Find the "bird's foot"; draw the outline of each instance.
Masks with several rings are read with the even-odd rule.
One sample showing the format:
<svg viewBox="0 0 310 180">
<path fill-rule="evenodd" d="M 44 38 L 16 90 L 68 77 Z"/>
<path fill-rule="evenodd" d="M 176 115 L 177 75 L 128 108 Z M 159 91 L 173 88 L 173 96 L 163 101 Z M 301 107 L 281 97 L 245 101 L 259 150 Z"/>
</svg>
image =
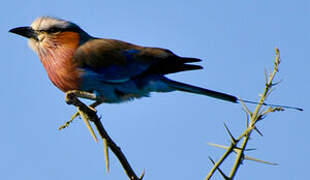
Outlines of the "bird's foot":
<svg viewBox="0 0 310 180">
<path fill-rule="evenodd" d="M 78 105 L 76 100 L 77 98 L 77 97 L 93 100 L 97 100 L 97 98 L 95 94 L 83 91 L 75 90 L 71 90 L 65 93 L 65 99 L 66 103 L 70 105 L 72 104 L 76 106 Z"/>
</svg>

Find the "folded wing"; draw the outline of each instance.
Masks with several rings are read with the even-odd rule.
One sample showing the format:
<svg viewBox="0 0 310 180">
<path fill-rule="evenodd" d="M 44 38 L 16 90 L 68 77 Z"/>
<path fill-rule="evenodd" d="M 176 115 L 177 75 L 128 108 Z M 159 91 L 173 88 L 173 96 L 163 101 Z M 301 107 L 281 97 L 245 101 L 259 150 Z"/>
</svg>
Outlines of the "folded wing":
<svg viewBox="0 0 310 180">
<path fill-rule="evenodd" d="M 166 74 L 190 70 L 202 69 L 202 67 L 198 65 L 188 64 L 189 63 L 202 61 L 200 59 L 179 57 L 167 49 L 157 48 L 143 47 L 117 40 L 107 39 L 92 39 L 81 45 L 76 51 L 73 59 L 78 67 L 100 74 L 102 78 L 102 81 L 111 82 L 123 82 L 135 77 L 150 74 Z"/>
</svg>

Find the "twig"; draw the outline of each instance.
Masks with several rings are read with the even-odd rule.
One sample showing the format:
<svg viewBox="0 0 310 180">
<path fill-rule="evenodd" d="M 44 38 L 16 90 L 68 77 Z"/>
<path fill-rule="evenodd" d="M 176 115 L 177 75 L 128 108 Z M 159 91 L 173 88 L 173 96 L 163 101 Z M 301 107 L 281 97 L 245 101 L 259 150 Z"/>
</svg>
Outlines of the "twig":
<svg viewBox="0 0 310 180">
<path fill-rule="evenodd" d="M 229 155 L 233 152 L 237 154 L 232 168 L 229 176 L 223 179 L 234 179 L 235 175 L 243 160 L 246 159 L 253 160 L 257 162 L 261 162 L 267 164 L 275 165 L 275 163 L 271 163 L 257 159 L 245 156 L 244 153 L 251 134 L 254 130 L 261 134 L 259 130 L 257 129 L 256 124 L 258 121 L 262 119 L 269 113 L 283 110 L 283 108 L 276 107 L 272 108 L 268 108 L 266 111 L 262 111 L 262 107 L 265 103 L 264 102 L 272 90 L 272 87 L 277 84 L 273 84 L 273 80 L 275 76 L 278 71 L 278 67 L 280 60 L 279 50 L 276 47 L 276 56 L 274 65 L 273 72 L 268 75 L 265 71 L 265 78 L 266 82 L 264 91 L 253 113 L 248 109 L 241 99 L 239 99 L 247 115 L 247 119 L 246 128 L 240 136 L 236 139 L 233 138 L 229 129 L 225 126 L 226 130 L 229 134 L 231 138 L 231 142 L 229 147 L 218 145 L 211 144 L 211 145 L 226 149 L 225 153 L 222 156 L 217 162 L 213 162 L 214 166 L 210 171 L 205 179 L 208 180 L 210 179 L 216 170 L 219 170 L 219 167 Z M 237 148 L 237 144 L 242 140 L 241 146 Z M 299 108 L 293 108 L 299 110 Z M 221 171 L 220 174 L 224 174 Z M 281 107 L 286 107 L 285 105 Z"/>
<path fill-rule="evenodd" d="M 217 169 L 225 180 L 229 180 L 229 179 L 220 168 L 217 168 Z M 209 160 L 215 165 L 215 164 L 214 160 L 210 157 L 209 156 Z"/>
<path fill-rule="evenodd" d="M 266 82 L 264 91 L 260 98 L 259 103 L 254 111 L 251 115 L 250 118 L 250 122 L 249 126 L 251 129 L 245 135 L 242 144 L 240 148 L 241 149 L 237 154 L 235 161 L 229 176 L 231 180 L 232 179 L 234 178 L 237 171 L 241 164 L 244 157 L 244 150 L 246 147 L 251 134 L 253 129 L 255 129 L 255 125 L 258 120 L 260 120 L 261 115 L 263 115 L 260 112 L 265 99 L 267 98 L 271 89 L 274 84 L 272 83 L 276 74 L 278 71 L 278 67 L 280 63 L 280 60 L 279 49 L 275 48 L 276 56 L 273 71 L 269 76 L 268 81 Z"/>
<path fill-rule="evenodd" d="M 78 117 L 80 114 L 78 111 L 74 114 L 73 114 L 69 121 L 67 121 L 62 125 L 57 129 L 60 130 L 67 128 L 71 123 L 72 123 L 74 119 Z M 94 108 L 103 103 L 101 101 L 97 101 L 95 102 L 90 105 L 89 106 L 89 107 Z"/>
<path fill-rule="evenodd" d="M 213 163 L 214 165 L 210 171 L 205 179 L 205 180 L 209 180 L 212 176 L 214 173 L 219 167 L 222 163 L 229 155 L 229 154 L 233 152 L 233 148 L 234 149 L 236 144 L 232 143 L 231 143 L 229 147 L 228 147 L 226 151 L 219 160 L 215 163 Z"/>
<path fill-rule="evenodd" d="M 110 137 L 104 128 L 100 120 L 95 111 L 87 106 L 83 103 L 73 94 L 68 93 L 70 94 L 66 94 L 66 102 L 73 105 L 77 107 L 80 114 L 82 114 L 86 116 L 88 120 L 92 121 L 95 125 L 102 139 L 105 139 L 107 145 L 117 157 L 130 180 L 140 180 L 144 177 L 143 176 L 140 178 L 136 175 L 134 171 L 130 165 L 127 159 L 121 150 L 116 144 Z M 144 171 L 143 174 L 144 176 Z"/>
</svg>

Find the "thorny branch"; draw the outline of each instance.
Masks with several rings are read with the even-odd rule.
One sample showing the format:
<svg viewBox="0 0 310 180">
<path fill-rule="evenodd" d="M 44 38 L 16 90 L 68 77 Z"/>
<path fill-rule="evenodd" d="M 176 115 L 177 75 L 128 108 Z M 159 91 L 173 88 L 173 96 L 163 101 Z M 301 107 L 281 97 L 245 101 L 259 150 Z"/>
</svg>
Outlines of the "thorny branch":
<svg viewBox="0 0 310 180">
<path fill-rule="evenodd" d="M 232 152 L 236 153 L 236 157 L 232 168 L 229 175 L 225 175 L 222 171 L 220 173 L 224 179 L 234 179 L 235 175 L 243 160 L 246 159 L 267 164 L 276 165 L 276 164 L 246 156 L 245 156 L 244 152 L 246 151 L 246 147 L 251 135 L 254 129 L 257 132 L 262 135 L 256 126 L 256 123 L 264 118 L 268 113 L 279 111 L 283 111 L 285 106 L 281 107 L 269 107 L 266 111 L 262 108 L 265 103 L 264 102 L 272 90 L 276 83 L 273 82 L 275 76 L 278 71 L 278 67 L 280 63 L 279 49 L 275 48 L 276 57 L 274 63 L 273 72 L 268 75 L 268 77 L 266 72 L 266 79 L 265 88 L 263 93 L 260 98 L 259 102 L 254 111 L 252 112 L 248 109 L 241 99 L 239 99 L 247 115 L 247 122 L 246 128 L 242 134 L 238 138 L 234 138 L 229 130 L 225 124 L 225 128 L 229 135 L 231 139 L 230 146 L 227 147 L 211 143 L 208 144 L 213 146 L 226 149 L 225 153 L 222 156 L 217 162 L 212 162 L 214 165 L 208 174 L 205 180 L 209 180 L 217 169 L 218 171 L 220 166 L 224 161 Z M 241 146 L 237 146 L 239 142 L 241 142 Z M 298 111 L 302 109 L 297 108 Z"/>
<path fill-rule="evenodd" d="M 66 102 L 73 105 L 77 107 L 78 111 L 82 118 L 83 119 L 91 121 L 95 124 L 97 130 L 104 143 L 106 143 L 106 148 L 109 147 L 116 156 L 117 157 L 130 180 L 142 180 L 144 175 L 144 170 L 139 178 L 138 176 L 137 176 L 129 163 L 127 159 L 121 150 L 121 148 L 117 146 L 117 144 L 113 141 L 104 128 L 99 118 L 93 108 L 91 108 L 87 106 L 78 99 L 75 94 L 71 93 L 67 93 L 66 96 Z M 107 149 L 105 149 L 106 158 L 106 162 L 108 165 L 108 158 Z M 108 166 L 107 164 L 107 168 L 108 170 Z"/>
</svg>

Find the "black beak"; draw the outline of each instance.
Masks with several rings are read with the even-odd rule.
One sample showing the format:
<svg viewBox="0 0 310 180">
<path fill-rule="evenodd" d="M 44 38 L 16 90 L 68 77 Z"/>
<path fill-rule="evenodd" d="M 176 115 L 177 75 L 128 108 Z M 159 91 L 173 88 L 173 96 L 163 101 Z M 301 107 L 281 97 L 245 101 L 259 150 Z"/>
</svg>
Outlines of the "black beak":
<svg viewBox="0 0 310 180">
<path fill-rule="evenodd" d="M 8 31 L 12 33 L 13 33 L 29 38 L 37 39 L 37 35 L 35 31 L 30 27 L 17 27 L 19 28 L 14 28 Z"/>
</svg>

